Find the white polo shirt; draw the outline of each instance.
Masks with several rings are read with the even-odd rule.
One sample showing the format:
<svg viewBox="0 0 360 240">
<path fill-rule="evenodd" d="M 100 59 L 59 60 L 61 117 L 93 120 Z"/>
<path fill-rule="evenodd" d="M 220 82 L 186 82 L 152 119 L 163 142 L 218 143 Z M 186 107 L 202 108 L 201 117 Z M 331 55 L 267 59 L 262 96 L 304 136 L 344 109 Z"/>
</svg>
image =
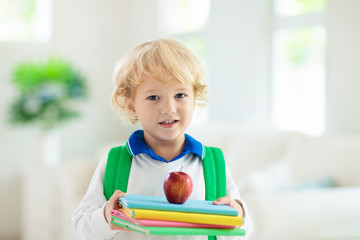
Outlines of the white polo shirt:
<svg viewBox="0 0 360 240">
<path fill-rule="evenodd" d="M 142 130 L 138 130 L 131 135 L 127 143 L 130 151 L 133 156 L 128 183 L 127 193 L 134 194 L 164 196 L 163 184 L 164 180 L 168 173 L 180 170 L 187 173 L 192 178 L 193 184 L 193 190 L 189 198 L 194 199 L 205 200 L 205 185 L 203 171 L 202 160 L 204 156 L 204 148 L 202 144 L 185 133 L 185 144 L 183 150 L 179 155 L 169 162 L 154 153 L 152 149 L 144 142 Z M 208 236 L 167 236 L 145 235 L 136 232 L 128 231 L 115 231 L 111 230 L 104 216 L 104 208 L 107 201 L 103 193 L 103 188 L 104 174 L 106 167 L 107 158 L 103 158 L 96 169 L 87 191 L 79 205 L 73 213 L 72 222 L 75 232 L 80 239 L 113 239 L 136 240 L 149 239 L 166 240 L 181 239 L 205 240 Z M 226 165 L 226 187 L 227 195 L 239 200 L 242 202 L 245 212 L 244 226 L 240 227 L 245 229 L 247 233 L 246 236 L 219 237 L 216 239 L 246 239 L 251 233 L 253 226 L 250 217 L 247 213 L 246 204 L 240 198 L 238 190 L 232 178 L 228 168 Z"/>
</svg>

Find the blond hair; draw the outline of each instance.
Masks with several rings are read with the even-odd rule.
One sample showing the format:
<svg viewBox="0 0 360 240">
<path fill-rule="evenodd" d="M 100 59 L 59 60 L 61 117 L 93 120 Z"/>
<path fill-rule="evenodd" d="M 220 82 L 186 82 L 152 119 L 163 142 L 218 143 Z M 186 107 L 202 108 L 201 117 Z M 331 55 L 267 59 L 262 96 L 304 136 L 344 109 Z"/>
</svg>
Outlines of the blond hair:
<svg viewBox="0 0 360 240">
<path fill-rule="evenodd" d="M 164 83 L 170 83 L 176 81 L 185 84 L 190 82 L 193 86 L 195 100 L 198 106 L 203 106 L 207 99 L 207 86 L 204 82 L 205 71 L 202 62 L 192 52 L 179 42 L 169 39 L 160 39 L 143 43 L 136 46 L 125 55 L 116 66 L 113 77 L 114 83 L 114 90 L 112 96 L 112 102 L 116 109 L 120 111 L 132 124 L 136 123 L 137 119 L 131 119 L 126 99 L 133 99 L 137 85 L 141 85 L 142 79 L 147 78 L 155 79 Z"/>
</svg>

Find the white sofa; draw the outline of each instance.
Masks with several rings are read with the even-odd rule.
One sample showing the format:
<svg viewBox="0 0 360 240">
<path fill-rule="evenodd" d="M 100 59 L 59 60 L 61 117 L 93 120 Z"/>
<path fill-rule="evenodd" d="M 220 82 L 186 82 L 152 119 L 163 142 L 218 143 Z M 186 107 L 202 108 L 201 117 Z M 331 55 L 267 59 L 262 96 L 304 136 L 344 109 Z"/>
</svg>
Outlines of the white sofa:
<svg viewBox="0 0 360 240">
<path fill-rule="evenodd" d="M 343 137 L 337 136 L 311 137 L 296 133 L 271 131 L 265 130 L 250 131 L 212 125 L 204 127 L 194 127 L 189 129 L 189 133 L 207 145 L 222 147 L 235 180 L 243 197 L 247 204 L 255 226 L 254 232 L 250 239 L 257 240 L 305 239 L 309 240 L 326 239 L 360 239 L 360 156 L 360 137 Z M 29 215 L 24 213 L 23 232 L 24 239 L 76 239 L 72 233 L 70 221 L 71 212 L 80 200 L 86 189 L 97 162 L 93 161 L 89 163 L 73 163 L 64 165 L 56 169 L 29 169 L 25 176 L 24 193 L 26 201 L 26 207 L 32 213 L 38 212 L 37 208 L 41 206 L 43 214 L 32 215 L 31 220 L 25 217 Z M 32 192 L 34 188 L 39 188 L 39 184 L 43 184 L 42 200 L 39 204 L 37 195 Z M 100 155 L 104 155 L 106 151 L 112 144 L 106 144 L 100 148 Z M 60 212 L 56 216 L 45 213 L 54 210 Z M 52 176 L 51 181 L 42 181 L 47 175 Z M 41 229 L 37 226 L 48 226 Z"/>
<path fill-rule="evenodd" d="M 298 239 L 360 239 L 360 136 L 334 136 L 312 137 L 296 133 L 257 130 L 259 131 L 247 131 L 225 127 L 216 126 L 199 129 L 194 129 L 192 134 L 200 140 L 209 145 L 221 146 L 224 151 L 234 179 L 239 187 L 242 196 L 247 203 L 255 225 L 254 233 L 251 239 L 261 240 Z"/>
</svg>

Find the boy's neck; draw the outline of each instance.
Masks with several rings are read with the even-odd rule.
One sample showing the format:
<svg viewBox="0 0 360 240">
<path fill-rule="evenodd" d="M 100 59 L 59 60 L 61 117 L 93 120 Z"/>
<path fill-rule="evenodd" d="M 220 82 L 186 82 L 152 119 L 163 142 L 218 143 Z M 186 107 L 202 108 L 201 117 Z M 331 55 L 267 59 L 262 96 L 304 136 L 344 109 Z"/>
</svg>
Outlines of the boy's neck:
<svg viewBox="0 0 360 240">
<path fill-rule="evenodd" d="M 181 153 L 184 147 L 185 143 L 185 134 L 184 136 L 181 140 L 167 141 L 150 141 L 144 137 L 145 141 L 154 152 L 157 155 L 163 158 L 167 161 L 169 162 Z"/>
</svg>

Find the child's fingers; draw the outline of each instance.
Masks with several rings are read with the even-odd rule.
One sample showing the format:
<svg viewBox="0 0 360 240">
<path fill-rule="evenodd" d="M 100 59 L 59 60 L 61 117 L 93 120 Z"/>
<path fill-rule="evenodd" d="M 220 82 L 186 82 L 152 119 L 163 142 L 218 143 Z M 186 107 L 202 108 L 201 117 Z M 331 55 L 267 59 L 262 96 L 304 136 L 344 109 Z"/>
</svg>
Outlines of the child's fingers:
<svg viewBox="0 0 360 240">
<path fill-rule="evenodd" d="M 119 209 L 120 207 L 119 202 L 119 198 L 122 197 L 126 196 L 126 193 L 123 192 L 119 190 L 116 190 L 111 197 L 108 202 L 109 206 L 110 204 L 111 210 L 114 209 Z"/>
<path fill-rule="evenodd" d="M 126 194 L 126 193 L 119 191 L 121 190 L 116 190 L 112 196 L 109 200 L 108 202 L 110 210 L 109 220 L 108 220 L 110 227 L 110 229 L 115 230 L 131 231 L 129 229 L 119 226 L 115 224 L 111 223 L 111 210 L 114 209 L 120 209 L 121 205 L 120 207 L 119 201 L 118 201 L 120 197 L 124 197 Z"/>
<path fill-rule="evenodd" d="M 117 225 L 112 223 L 110 223 L 110 229 L 113 230 L 117 230 L 128 231 L 132 231 L 128 229 Z"/>
<path fill-rule="evenodd" d="M 110 224 L 111 220 L 111 210 L 116 209 L 116 210 L 120 209 L 119 200 L 119 198 L 124 196 L 127 194 L 120 191 L 121 190 L 116 190 L 110 198 L 107 203 L 104 210 L 104 214 L 107 222 L 111 225 L 113 225 L 114 224 Z"/>
<path fill-rule="evenodd" d="M 229 205 L 230 207 L 229 203 L 230 205 L 233 200 L 231 197 L 227 196 L 219 198 L 213 202 L 213 204 L 218 205 Z"/>
<path fill-rule="evenodd" d="M 239 211 L 239 215 L 242 216 L 243 214 L 243 210 L 241 206 L 231 197 L 230 196 L 227 196 L 219 198 L 213 202 L 213 204 L 218 205 L 227 205 Z"/>
</svg>

